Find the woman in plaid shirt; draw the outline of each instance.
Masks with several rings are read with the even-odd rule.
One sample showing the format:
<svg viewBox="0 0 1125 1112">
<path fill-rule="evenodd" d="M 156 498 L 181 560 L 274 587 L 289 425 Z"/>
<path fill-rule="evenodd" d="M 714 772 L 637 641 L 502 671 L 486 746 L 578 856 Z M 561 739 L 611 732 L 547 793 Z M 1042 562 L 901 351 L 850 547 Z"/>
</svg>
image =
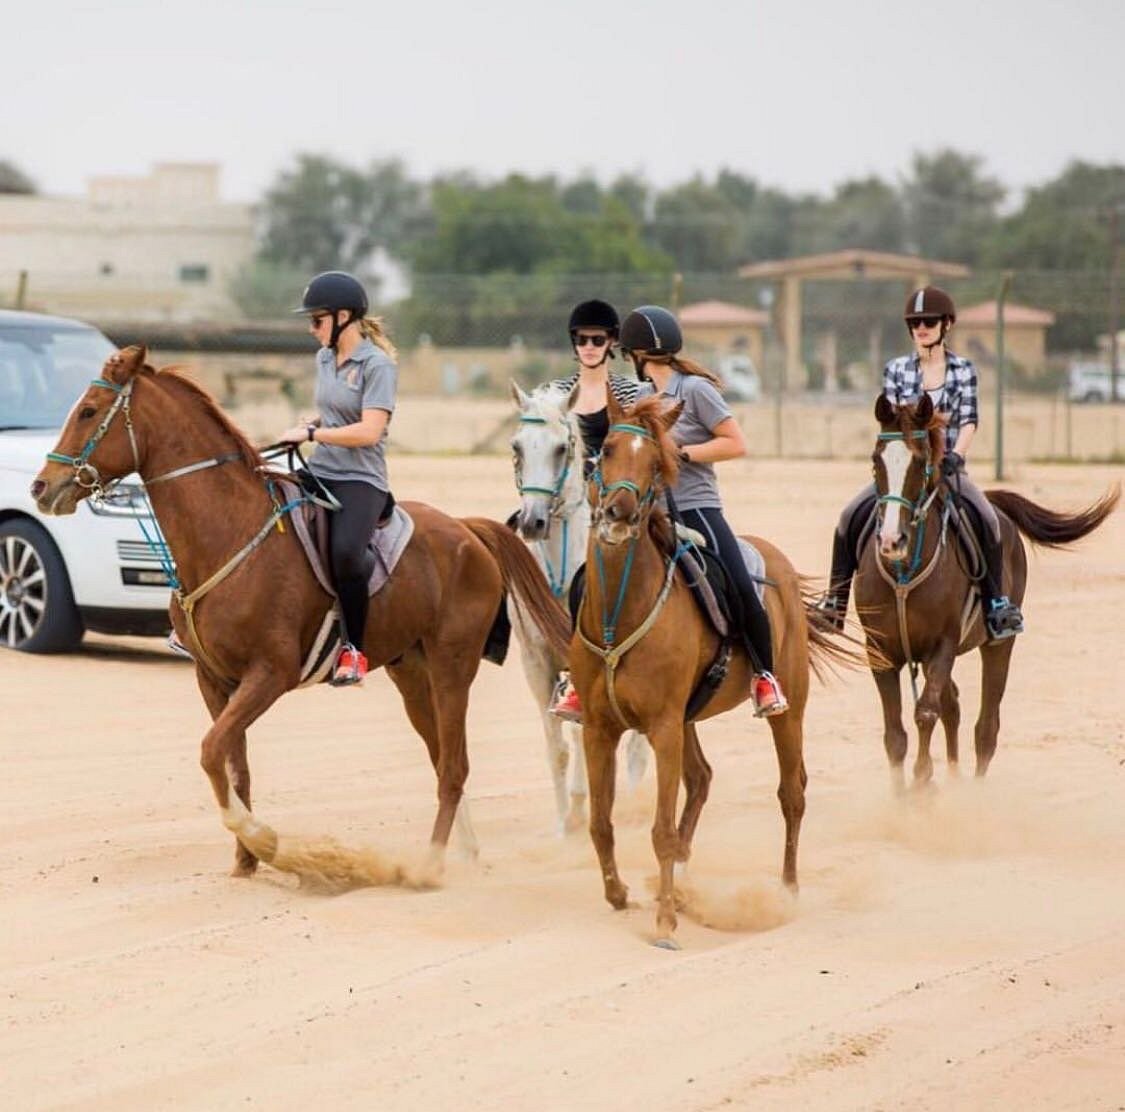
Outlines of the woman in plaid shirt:
<svg viewBox="0 0 1125 1112">
<path fill-rule="evenodd" d="M 884 395 L 896 406 L 917 403 L 925 393 L 931 397 L 935 410 L 947 419 L 942 475 L 974 513 L 986 567 L 981 583 L 982 600 L 990 636 L 995 639 L 1013 636 L 1024 629 L 1021 610 L 1004 595 L 1001 587 L 1002 545 L 997 514 L 989 501 L 965 473 L 965 461 L 978 425 L 977 373 L 969 360 L 959 357 L 946 347 L 945 339 L 957 316 L 950 294 L 930 285 L 914 291 L 907 300 L 903 317 L 916 350 L 887 362 L 883 374 Z M 818 607 L 833 624 L 842 629 L 856 565 L 858 537 L 877 504 L 875 486 L 872 482 L 853 499 L 842 513 L 834 536 L 830 588 Z"/>
</svg>

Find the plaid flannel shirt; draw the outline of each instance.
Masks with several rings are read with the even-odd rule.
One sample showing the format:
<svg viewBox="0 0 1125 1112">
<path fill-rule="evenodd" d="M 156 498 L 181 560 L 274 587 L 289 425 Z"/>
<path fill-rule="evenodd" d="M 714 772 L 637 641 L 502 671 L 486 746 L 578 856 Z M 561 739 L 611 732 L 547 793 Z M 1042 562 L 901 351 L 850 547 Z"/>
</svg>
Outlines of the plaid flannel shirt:
<svg viewBox="0 0 1125 1112">
<path fill-rule="evenodd" d="M 936 408 L 949 419 L 945 434 L 945 448 L 948 453 L 954 449 L 960 428 L 967 425 L 978 426 L 978 388 L 977 375 L 972 362 L 947 351 L 945 380 Z M 922 382 L 922 371 L 918 355 L 914 353 L 893 359 L 886 364 L 883 374 L 884 393 L 895 406 L 916 403 L 925 392 Z"/>
</svg>

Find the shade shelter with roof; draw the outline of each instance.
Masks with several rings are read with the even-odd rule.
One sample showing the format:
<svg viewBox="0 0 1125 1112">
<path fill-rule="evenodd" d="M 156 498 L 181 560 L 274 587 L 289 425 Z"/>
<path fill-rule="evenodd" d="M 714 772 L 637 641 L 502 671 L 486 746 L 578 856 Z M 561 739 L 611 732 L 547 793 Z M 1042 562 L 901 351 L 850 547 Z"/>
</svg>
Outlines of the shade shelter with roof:
<svg viewBox="0 0 1125 1112">
<path fill-rule="evenodd" d="M 940 279 L 958 279 L 967 277 L 971 271 L 964 265 L 929 259 L 914 255 L 905 255 L 855 248 L 821 254 L 747 264 L 738 269 L 739 276 L 745 279 L 776 282 L 780 287 L 780 295 L 774 306 L 775 320 L 784 351 L 784 381 L 787 390 L 799 389 L 805 384 L 801 346 L 802 330 L 802 285 L 807 280 L 902 280 L 905 295 L 913 288 L 933 283 Z"/>
<path fill-rule="evenodd" d="M 716 299 L 684 305 L 677 315 L 688 346 L 706 357 L 720 357 L 729 353 L 745 352 L 757 368 L 762 366 L 764 332 L 769 323 L 769 313 Z"/>
<path fill-rule="evenodd" d="M 1046 368 L 1046 332 L 1055 322 L 1055 314 L 1049 311 L 1005 301 L 1003 312 L 1005 359 L 1031 375 L 1041 375 Z M 997 301 L 992 300 L 959 309 L 955 328 L 949 344 L 957 352 L 984 366 L 995 366 L 996 360 Z"/>
</svg>

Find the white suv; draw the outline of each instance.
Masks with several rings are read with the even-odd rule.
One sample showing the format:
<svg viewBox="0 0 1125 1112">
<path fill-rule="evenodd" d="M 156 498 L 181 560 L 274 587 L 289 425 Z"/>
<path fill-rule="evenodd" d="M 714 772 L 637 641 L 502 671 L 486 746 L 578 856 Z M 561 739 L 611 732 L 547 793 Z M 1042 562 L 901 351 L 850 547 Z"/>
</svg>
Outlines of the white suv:
<svg viewBox="0 0 1125 1112">
<path fill-rule="evenodd" d="M 122 484 L 116 497 L 99 505 L 84 499 L 73 516 L 47 517 L 39 513 L 28 489 L 55 444 L 71 407 L 115 349 L 108 339 L 92 327 L 77 321 L 29 313 L 0 311 L 0 647 L 33 652 L 65 651 L 76 647 L 86 629 L 105 633 L 157 635 L 169 630 L 169 588 L 159 560 L 150 550 L 137 519 L 148 515 L 138 482 Z"/>
<path fill-rule="evenodd" d="M 1106 402 L 1110 400 L 1112 375 L 1110 367 L 1105 363 L 1075 361 L 1070 364 L 1068 371 L 1068 394 L 1072 401 L 1091 403 Z M 1125 400 L 1125 368 L 1121 368 L 1117 384 L 1117 400 Z"/>
</svg>

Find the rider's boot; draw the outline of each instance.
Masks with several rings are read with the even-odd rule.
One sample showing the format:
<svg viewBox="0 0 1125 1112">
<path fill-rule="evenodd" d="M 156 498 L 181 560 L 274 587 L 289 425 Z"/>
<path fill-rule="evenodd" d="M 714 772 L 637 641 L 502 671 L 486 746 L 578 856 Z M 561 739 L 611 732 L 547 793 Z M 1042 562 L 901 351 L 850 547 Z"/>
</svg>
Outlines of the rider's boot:
<svg viewBox="0 0 1125 1112">
<path fill-rule="evenodd" d="M 984 610 L 986 629 L 991 640 L 1000 640 L 1015 636 L 1025 630 L 1021 609 L 1002 593 L 1000 586 L 1003 561 L 1001 543 L 986 526 L 981 530 L 983 554 L 986 566 L 981 585 L 982 606 Z"/>
<path fill-rule="evenodd" d="M 582 707 L 576 690 L 570 679 L 569 672 L 561 671 L 548 709 L 549 713 L 566 721 L 578 723 L 582 722 Z"/>
<path fill-rule="evenodd" d="M 349 686 L 362 684 L 368 670 L 368 663 L 365 655 L 350 643 L 346 643 L 343 648 L 337 661 L 333 676 L 330 682 L 334 686 Z"/>
<path fill-rule="evenodd" d="M 837 531 L 833 538 L 832 562 L 829 587 L 816 603 L 814 608 L 818 616 L 827 624 L 839 632 L 843 632 L 850 594 L 852 577 L 854 573 L 853 560 L 848 540 Z"/>
<path fill-rule="evenodd" d="M 755 675 L 753 682 L 753 697 L 755 717 L 769 717 L 785 713 L 788 709 L 788 704 L 777 678 L 769 671 L 762 671 Z"/>
</svg>

